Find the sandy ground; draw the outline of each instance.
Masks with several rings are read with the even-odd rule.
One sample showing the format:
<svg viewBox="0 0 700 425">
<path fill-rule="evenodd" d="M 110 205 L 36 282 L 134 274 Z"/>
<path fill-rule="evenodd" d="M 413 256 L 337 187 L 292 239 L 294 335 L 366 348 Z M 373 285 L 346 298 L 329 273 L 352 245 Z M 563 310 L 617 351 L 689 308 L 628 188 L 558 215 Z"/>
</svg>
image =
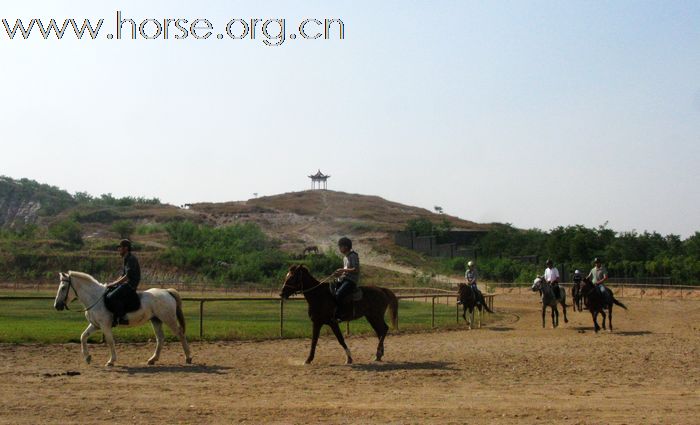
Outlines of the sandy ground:
<svg viewBox="0 0 700 425">
<path fill-rule="evenodd" d="M 375 338 L 349 337 L 356 364 L 346 367 L 342 351 L 334 340 L 322 338 L 314 365 L 302 366 L 308 347 L 308 340 L 193 344 L 195 365 L 185 366 L 178 344 L 168 343 L 159 366 L 144 366 L 153 346 L 147 344 L 119 345 L 118 365 L 112 368 L 102 367 L 107 355 L 104 345 L 91 346 L 96 365 L 82 364 L 78 345 L 0 345 L 0 423 L 16 424 L 65 423 L 295 423 L 543 423 L 582 424 L 621 423 L 700 424 L 700 302 L 692 300 L 649 300 L 625 299 L 630 311 L 614 310 L 615 333 L 593 334 L 589 314 L 569 312 L 570 322 L 557 329 L 542 329 L 537 296 L 500 295 L 495 306 L 507 313 L 504 319 L 480 329 L 389 336 L 384 363 L 371 363 Z M 80 372 L 69 377 L 65 372 Z"/>
</svg>

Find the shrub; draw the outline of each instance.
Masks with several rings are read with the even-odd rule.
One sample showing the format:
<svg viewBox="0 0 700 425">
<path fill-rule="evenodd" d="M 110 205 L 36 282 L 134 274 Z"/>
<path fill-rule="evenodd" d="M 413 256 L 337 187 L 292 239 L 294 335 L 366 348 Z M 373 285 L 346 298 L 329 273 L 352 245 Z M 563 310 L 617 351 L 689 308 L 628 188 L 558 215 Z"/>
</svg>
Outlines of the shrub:
<svg viewBox="0 0 700 425">
<path fill-rule="evenodd" d="M 120 238 L 125 239 L 129 239 L 134 232 L 135 231 L 135 227 L 134 223 L 128 220 L 119 220 L 111 225 L 111 230 L 119 235 Z"/>
<path fill-rule="evenodd" d="M 53 224 L 49 227 L 48 231 L 51 238 L 61 241 L 72 247 L 76 247 L 78 248 L 83 246 L 82 231 L 81 225 L 75 219 L 69 219 L 60 221 Z"/>
</svg>

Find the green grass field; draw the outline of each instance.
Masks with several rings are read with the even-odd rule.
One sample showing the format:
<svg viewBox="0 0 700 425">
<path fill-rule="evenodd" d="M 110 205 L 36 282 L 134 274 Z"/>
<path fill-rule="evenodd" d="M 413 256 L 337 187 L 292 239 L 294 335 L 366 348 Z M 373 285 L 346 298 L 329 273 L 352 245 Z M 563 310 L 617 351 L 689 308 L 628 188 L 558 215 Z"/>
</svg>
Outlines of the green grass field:
<svg viewBox="0 0 700 425">
<path fill-rule="evenodd" d="M 84 314 L 73 311 L 56 311 L 53 307 L 53 300 L 0 300 L 0 343 L 55 343 L 78 342 L 80 334 L 87 324 Z M 280 331 L 280 301 L 211 301 L 204 304 L 204 340 L 249 340 L 278 338 Z M 399 326 L 401 331 L 431 330 L 431 302 L 401 300 L 399 306 Z M 311 323 L 307 314 L 307 304 L 302 300 L 291 300 L 284 303 L 284 338 L 310 337 Z M 447 306 L 443 298 L 435 306 L 435 326 L 441 328 L 456 327 L 456 310 L 453 297 Z M 153 339 L 154 335 L 149 324 L 136 328 L 117 327 L 115 337 L 120 341 L 138 342 Z M 187 324 L 187 336 L 192 340 L 199 340 L 199 301 L 184 301 L 184 308 Z M 351 323 L 350 330 L 352 334 L 373 334 L 372 330 L 366 320 L 362 319 Z M 43 295 L 54 296 L 47 292 L 0 292 L 0 296 Z M 98 331 L 90 341 L 99 341 L 102 335 Z M 175 337 L 166 329 L 166 335 L 170 341 Z M 72 307 L 77 310 L 82 306 L 77 302 Z M 331 334 L 330 329 L 324 327 L 324 334 Z M 343 322 L 342 329 L 347 329 Z"/>
</svg>

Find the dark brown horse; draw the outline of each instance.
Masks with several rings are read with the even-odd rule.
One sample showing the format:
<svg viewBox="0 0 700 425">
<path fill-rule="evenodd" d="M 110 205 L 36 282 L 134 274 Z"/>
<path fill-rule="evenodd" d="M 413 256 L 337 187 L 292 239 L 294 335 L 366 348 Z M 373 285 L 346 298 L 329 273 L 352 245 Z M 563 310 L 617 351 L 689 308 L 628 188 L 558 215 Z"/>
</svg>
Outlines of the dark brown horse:
<svg viewBox="0 0 700 425">
<path fill-rule="evenodd" d="M 483 295 L 477 292 L 468 284 L 460 282 L 458 290 L 458 299 L 463 308 L 463 312 L 462 316 L 468 324 L 471 330 L 474 326 L 474 309 L 477 308 L 479 312 L 479 322 L 478 327 L 481 328 L 481 317 L 485 308 L 489 313 L 493 313 L 486 303 Z M 466 317 L 467 309 L 470 313 L 470 319 L 468 322 Z"/>
<path fill-rule="evenodd" d="M 583 281 L 573 282 L 571 289 L 571 293 L 573 301 L 573 307 L 574 311 L 583 312 L 583 297 L 581 291 L 583 285 Z"/>
<path fill-rule="evenodd" d="M 319 249 L 318 246 L 307 246 L 303 251 L 302 256 L 313 253 L 313 254 L 317 254 L 319 253 Z"/>
<path fill-rule="evenodd" d="M 622 308 L 627 309 L 625 305 L 616 299 L 610 289 L 606 287 L 603 293 L 598 286 L 594 285 L 588 277 L 582 280 L 581 293 L 585 300 L 587 309 L 591 312 L 594 324 L 595 332 L 599 332 L 600 328 L 597 321 L 597 317 L 600 312 L 603 318 L 602 328 L 606 330 L 606 314 L 604 310 L 608 310 L 608 315 L 609 329 L 613 332 L 612 317 L 613 306 L 616 304 Z"/>
<path fill-rule="evenodd" d="M 304 265 L 295 265 L 289 268 L 280 296 L 286 299 L 294 294 L 301 293 L 305 298 L 309 306 L 308 313 L 313 325 L 311 348 L 305 364 L 312 362 L 322 326 L 328 325 L 345 351 L 347 357 L 346 364 L 353 363 L 351 353 L 346 344 L 338 323 L 334 318 L 336 304 L 329 283 L 316 280 Z M 397 328 L 398 312 L 398 300 L 393 292 L 389 289 L 373 286 L 362 286 L 363 297 L 358 301 L 354 301 L 352 306 L 344 317 L 348 320 L 355 320 L 362 317 L 366 318 L 376 333 L 379 341 L 374 361 L 381 361 L 384 354 L 384 340 L 388 332 L 389 328 L 384 319 L 385 313 L 388 307 L 391 312 L 392 327 Z"/>
</svg>

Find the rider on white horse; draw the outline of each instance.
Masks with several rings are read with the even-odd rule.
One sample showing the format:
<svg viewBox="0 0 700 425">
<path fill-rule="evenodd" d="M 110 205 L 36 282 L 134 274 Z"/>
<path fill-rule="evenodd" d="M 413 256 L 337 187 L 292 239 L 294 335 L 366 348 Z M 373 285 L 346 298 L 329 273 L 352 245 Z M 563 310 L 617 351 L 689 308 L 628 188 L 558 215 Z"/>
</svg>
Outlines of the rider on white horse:
<svg viewBox="0 0 700 425">
<path fill-rule="evenodd" d="M 551 285 L 554 291 L 555 296 L 558 298 L 560 297 L 560 289 L 559 284 L 560 276 L 559 272 L 557 268 L 553 266 L 553 262 L 551 259 L 547 259 L 546 264 L 546 269 L 544 273 L 544 277 L 545 281 Z"/>
<path fill-rule="evenodd" d="M 128 239 L 120 240 L 118 248 L 120 254 L 123 259 L 123 269 L 122 276 L 114 282 L 107 285 L 108 291 L 106 298 L 106 304 L 113 313 L 113 326 L 120 324 L 129 324 L 124 316 L 129 310 L 138 309 L 138 296 L 136 291 L 141 279 L 140 265 L 136 257 L 132 252 L 132 243 Z"/>
</svg>

